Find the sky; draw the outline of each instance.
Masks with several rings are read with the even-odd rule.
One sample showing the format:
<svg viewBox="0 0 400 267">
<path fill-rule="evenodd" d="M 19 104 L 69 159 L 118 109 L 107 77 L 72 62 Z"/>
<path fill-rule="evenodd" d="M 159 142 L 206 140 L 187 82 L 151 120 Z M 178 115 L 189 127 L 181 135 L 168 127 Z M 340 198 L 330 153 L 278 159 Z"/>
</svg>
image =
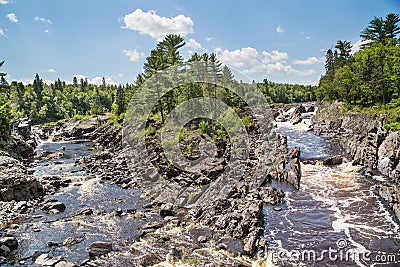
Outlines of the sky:
<svg viewBox="0 0 400 267">
<path fill-rule="evenodd" d="M 182 35 L 187 43 L 180 51 L 186 60 L 193 53 L 215 53 L 221 62 L 242 72 L 251 80 L 259 82 L 266 78 L 268 81 L 317 85 L 320 77 L 324 72 L 324 61 L 326 50 L 333 47 L 338 40 L 352 41 L 354 52 L 359 47 L 360 39 L 359 34 L 375 16 L 384 17 L 390 13 L 400 13 L 400 0 L 266 0 L 260 1 L 194 0 L 54 0 L 0 0 L 0 61 L 6 60 L 0 71 L 7 73 L 6 80 L 10 82 L 14 80 L 31 83 L 36 73 L 47 83 L 59 79 L 72 82 L 73 77 L 81 78 L 86 77 L 91 83 L 100 84 L 103 76 L 108 84 L 120 84 L 133 83 L 137 75 L 143 71 L 143 63 L 150 52 L 165 35 L 173 33 Z"/>
</svg>

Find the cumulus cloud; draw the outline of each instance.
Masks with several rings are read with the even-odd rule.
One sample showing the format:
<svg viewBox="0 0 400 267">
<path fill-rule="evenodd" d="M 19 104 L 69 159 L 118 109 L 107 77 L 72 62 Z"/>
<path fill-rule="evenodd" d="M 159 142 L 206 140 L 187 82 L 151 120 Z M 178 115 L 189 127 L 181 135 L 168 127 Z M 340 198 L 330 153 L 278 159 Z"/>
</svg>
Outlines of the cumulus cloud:
<svg viewBox="0 0 400 267">
<path fill-rule="evenodd" d="M 53 68 L 50 68 L 46 71 L 50 73 L 54 73 L 57 71 Z"/>
<path fill-rule="evenodd" d="M 140 58 L 144 57 L 144 53 L 138 53 L 136 49 L 132 50 L 130 49 L 127 49 L 123 50 L 123 53 L 127 56 L 129 56 L 130 61 L 133 62 L 137 62 L 141 59 Z"/>
<path fill-rule="evenodd" d="M 292 74 L 300 76 L 309 76 L 315 74 L 315 70 L 299 70 L 295 69 L 291 66 L 286 64 L 286 60 L 288 59 L 288 53 L 275 50 L 271 52 L 264 51 L 260 52 L 254 48 L 250 47 L 247 47 L 239 49 L 233 51 L 225 50 L 218 48 L 214 50 L 217 54 L 218 59 L 224 63 L 228 65 L 232 66 L 241 70 L 246 74 L 261 73 L 268 72 L 266 73 L 283 74 Z"/>
<path fill-rule="evenodd" d="M 194 39 L 192 38 L 191 38 L 186 42 L 186 46 L 190 48 L 193 48 L 195 50 L 202 50 L 204 49 L 201 44 Z"/>
<path fill-rule="evenodd" d="M 284 33 L 284 29 L 280 26 L 282 25 L 278 25 L 276 29 L 276 32 L 279 33 Z"/>
<path fill-rule="evenodd" d="M 294 60 L 293 63 L 297 65 L 310 65 L 322 62 L 324 62 L 324 59 L 323 58 L 319 58 L 319 59 L 315 57 L 310 57 L 304 60 Z"/>
<path fill-rule="evenodd" d="M 206 41 L 210 42 L 211 41 L 215 40 L 217 38 L 213 37 L 206 37 Z"/>
<path fill-rule="evenodd" d="M 125 24 L 125 28 L 136 31 L 143 35 L 147 34 L 153 38 L 158 40 L 162 39 L 165 35 L 170 34 L 178 34 L 183 36 L 190 33 L 194 33 L 193 26 L 193 22 L 191 18 L 180 14 L 174 17 L 170 18 L 166 17 L 162 17 L 158 15 L 153 11 L 144 12 L 140 9 L 136 9 L 135 11 L 129 14 L 125 15 L 123 19 Z"/>
<path fill-rule="evenodd" d="M 45 23 L 52 24 L 52 21 L 48 19 L 41 17 L 36 16 L 35 18 L 34 16 L 34 20 L 37 21 Z"/>
<path fill-rule="evenodd" d="M 0 0 L 0 4 L 3 5 L 7 4 L 10 2 L 7 0 Z"/>
<path fill-rule="evenodd" d="M 9 13 L 8 15 L 7 13 L 7 18 L 8 18 L 10 22 L 15 23 L 19 22 L 18 21 L 17 17 L 16 17 L 15 13 Z"/>
<path fill-rule="evenodd" d="M 81 74 L 78 74 L 74 75 L 78 80 L 83 79 L 83 80 L 87 79 L 89 84 L 101 85 L 103 82 L 103 77 L 98 76 L 90 79 L 85 76 Z M 104 78 L 107 85 L 118 85 L 118 83 L 113 80 L 112 76 L 105 76 Z"/>
<path fill-rule="evenodd" d="M 50 32 L 50 31 L 46 29 L 46 30 L 43 31 L 47 34 L 51 33 Z"/>
</svg>

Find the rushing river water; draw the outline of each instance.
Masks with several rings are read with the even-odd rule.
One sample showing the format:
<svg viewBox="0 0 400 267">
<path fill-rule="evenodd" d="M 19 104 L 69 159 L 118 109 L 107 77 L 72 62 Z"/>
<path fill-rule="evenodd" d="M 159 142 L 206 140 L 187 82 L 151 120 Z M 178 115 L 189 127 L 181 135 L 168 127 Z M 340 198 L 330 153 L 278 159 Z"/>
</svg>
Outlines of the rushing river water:
<svg viewBox="0 0 400 267">
<path fill-rule="evenodd" d="M 278 183 L 272 184 L 286 190 L 285 203 L 280 205 L 281 211 L 277 211 L 270 207 L 265 208 L 266 235 L 269 240 L 270 246 L 269 250 L 279 266 L 400 266 L 400 233 L 398 224 L 376 195 L 377 180 L 384 179 L 380 177 L 369 180 L 359 174 L 358 169 L 348 163 L 333 167 L 308 165 L 302 165 L 302 174 L 300 190 L 293 190 L 289 187 Z M 336 154 L 329 140 L 316 136 L 311 132 L 303 131 L 284 123 L 278 123 L 278 132 L 288 136 L 288 147 L 300 146 L 302 154 L 302 159 L 317 158 L 322 158 Z"/>
<path fill-rule="evenodd" d="M 31 259 L 23 260 L 30 257 L 36 251 L 47 253 L 52 249 L 50 253 L 52 257 L 61 256 L 67 261 L 72 262 L 78 265 L 85 261 L 88 257 L 86 246 L 95 241 L 112 241 L 114 251 L 129 251 L 130 247 L 137 235 L 139 227 L 145 223 L 152 221 L 152 217 L 147 214 L 146 221 L 127 214 L 119 215 L 115 212 L 119 209 L 124 212 L 128 210 L 141 210 L 144 202 L 140 197 L 140 192 L 132 189 L 123 189 L 119 186 L 104 183 L 98 178 L 88 175 L 82 168 L 75 165 L 75 158 L 88 155 L 92 153 L 84 144 L 45 142 L 38 147 L 37 154 L 60 151 L 60 147 L 65 147 L 64 156 L 60 159 L 51 160 L 39 157 L 34 173 L 39 180 L 48 175 L 58 175 L 66 179 L 71 179 L 72 183 L 67 187 L 62 189 L 54 195 L 48 196 L 44 199 L 55 198 L 66 205 L 66 211 L 58 214 L 48 214 L 38 210 L 26 221 L 22 223 L 16 234 L 20 244 L 15 258 L 25 265 L 33 264 Z M 89 208 L 93 211 L 93 215 L 87 216 L 74 216 L 85 208 Z M 120 257 L 113 262 L 111 266 L 127 266 L 124 257 Z"/>
</svg>

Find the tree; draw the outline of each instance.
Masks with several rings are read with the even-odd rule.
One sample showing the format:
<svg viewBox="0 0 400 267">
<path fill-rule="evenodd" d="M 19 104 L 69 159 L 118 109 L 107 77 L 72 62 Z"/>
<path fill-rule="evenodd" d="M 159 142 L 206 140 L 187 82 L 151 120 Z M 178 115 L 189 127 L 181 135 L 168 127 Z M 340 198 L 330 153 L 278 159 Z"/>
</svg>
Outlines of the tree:
<svg viewBox="0 0 400 267">
<path fill-rule="evenodd" d="M 399 15 L 391 13 L 387 15 L 385 20 L 384 23 L 384 30 L 387 38 L 389 38 L 395 40 L 397 35 L 400 33 L 400 27 L 397 25 L 400 21 Z"/>
<path fill-rule="evenodd" d="M 335 48 L 339 50 L 339 58 L 343 59 L 344 60 L 348 60 L 350 55 L 351 49 L 352 47 L 351 42 L 347 41 L 338 40 L 336 45 Z"/>
<path fill-rule="evenodd" d="M 39 111 L 42 106 L 43 102 L 43 98 L 42 94 L 43 90 L 43 83 L 42 78 L 41 80 L 39 76 L 36 72 L 35 78 L 33 83 L 34 91 L 36 95 L 37 99 L 37 104 L 36 106 Z"/>
<path fill-rule="evenodd" d="M 12 116 L 10 104 L 7 97 L 5 96 L 5 92 L 2 90 L 7 87 L 7 83 L 3 81 L 5 81 L 4 77 L 6 74 L 0 72 L 1 79 L 0 88 L 0 134 L 3 134 L 9 130 L 11 126 L 12 122 Z M 1 63 L 0 61 L 0 67 L 4 64 L 3 60 Z"/>
<path fill-rule="evenodd" d="M 116 92 L 115 100 L 113 106 L 113 110 L 115 114 L 119 116 L 120 115 L 125 112 L 125 98 L 124 89 L 120 84 Z"/>
<path fill-rule="evenodd" d="M 0 72 L 0 85 L 6 85 L 8 84 L 4 77 L 5 75 L 6 77 L 7 73 Z M 0 62 L 0 68 L 4 63 L 6 61 L 1 61 L 3 62 Z"/>
<path fill-rule="evenodd" d="M 334 54 L 332 50 L 333 49 L 328 49 L 326 56 L 325 68 L 327 73 L 332 72 L 334 72 L 335 58 Z"/>
<path fill-rule="evenodd" d="M 400 27 L 397 25 L 400 21 L 399 15 L 391 13 L 386 16 L 384 21 L 382 17 L 375 17 L 370 22 L 366 29 L 363 30 L 360 35 L 363 39 L 374 42 L 378 42 L 384 44 L 395 41 L 397 36 L 400 32 Z"/>
<path fill-rule="evenodd" d="M 74 87 L 78 87 L 78 81 L 77 77 L 74 76 L 73 79 L 73 83 Z"/>
<path fill-rule="evenodd" d="M 178 50 L 186 44 L 183 38 L 179 35 L 174 34 L 170 34 L 165 37 L 163 41 L 162 41 L 157 45 L 157 49 L 159 49 L 164 53 L 164 57 L 166 65 L 166 66 L 177 65 L 177 64 L 182 62 L 184 60 L 183 59 Z"/>
<path fill-rule="evenodd" d="M 382 18 L 374 17 L 374 19 L 370 21 L 369 25 L 361 32 L 360 37 L 364 40 L 373 41 L 377 41 L 383 43 L 386 37 L 385 31 L 384 28 L 384 22 Z"/>
</svg>

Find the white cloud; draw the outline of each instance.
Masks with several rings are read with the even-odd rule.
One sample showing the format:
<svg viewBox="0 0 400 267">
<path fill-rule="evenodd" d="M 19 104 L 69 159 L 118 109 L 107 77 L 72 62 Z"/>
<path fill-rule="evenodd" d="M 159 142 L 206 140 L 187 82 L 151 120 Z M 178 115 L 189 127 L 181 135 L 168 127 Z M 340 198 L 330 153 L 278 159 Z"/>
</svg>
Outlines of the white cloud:
<svg viewBox="0 0 400 267">
<path fill-rule="evenodd" d="M 15 13 L 10 13 L 6 15 L 8 16 L 7 17 L 9 20 L 10 21 L 13 23 L 17 23 L 18 21 L 17 17 L 16 17 Z"/>
<path fill-rule="evenodd" d="M 144 53 L 138 53 L 136 49 L 132 50 L 130 49 L 126 49 L 122 51 L 124 52 L 123 53 L 128 56 L 129 56 L 131 62 L 137 62 L 141 59 L 140 58 L 144 57 Z"/>
<path fill-rule="evenodd" d="M 125 15 L 123 19 L 125 23 L 125 28 L 136 31 L 143 35 L 145 34 L 149 35 L 153 38 L 158 40 L 162 39 L 165 35 L 170 34 L 178 34 L 183 36 L 190 33 L 194 33 L 193 26 L 193 22 L 190 17 L 187 17 L 183 15 L 178 15 L 172 18 L 162 17 L 158 15 L 153 11 L 144 12 L 140 9 L 136 9 L 135 11 L 129 14 Z"/>
<path fill-rule="evenodd" d="M 54 73 L 57 71 L 53 68 L 50 68 L 46 71 L 50 73 Z"/>
<path fill-rule="evenodd" d="M 3 37 L 7 38 L 7 36 L 2 28 L 0 28 L 0 37 Z"/>
<path fill-rule="evenodd" d="M 186 42 L 186 46 L 194 49 L 195 50 L 202 50 L 204 49 L 201 44 L 194 39 L 192 38 L 191 38 Z"/>
<path fill-rule="evenodd" d="M 323 58 L 319 58 L 319 59 L 315 57 L 310 57 L 304 60 L 294 60 L 293 63 L 297 65 L 310 65 L 322 62 L 324 62 L 324 59 Z"/>
<path fill-rule="evenodd" d="M 84 80 L 87 78 L 89 84 L 101 85 L 103 82 L 103 77 L 98 76 L 90 79 L 85 76 L 80 74 L 77 74 L 73 76 L 76 77 L 79 82 L 81 78 L 82 79 Z M 107 85 L 118 85 L 118 83 L 113 80 L 112 77 L 113 76 L 105 76 L 104 78 Z"/>
<path fill-rule="evenodd" d="M 123 77 L 123 74 L 122 73 L 118 73 L 118 77 L 121 78 Z"/>
<path fill-rule="evenodd" d="M 258 73 L 291 74 L 299 76 L 309 76 L 315 74 L 315 70 L 299 70 L 295 69 L 291 66 L 286 64 L 286 60 L 288 59 L 288 53 L 275 50 L 270 53 L 266 51 L 258 52 L 255 48 L 249 47 L 245 47 L 234 51 L 224 50 L 217 48 L 214 50 L 217 54 L 218 59 L 224 63 L 239 69 L 248 74 Z"/>
<path fill-rule="evenodd" d="M 0 0 L 0 4 L 3 5 L 7 4 L 10 2 L 7 0 Z"/>
<path fill-rule="evenodd" d="M 288 55 L 286 52 L 282 52 L 275 50 L 271 52 L 273 53 L 269 53 L 265 51 L 262 52 L 262 62 L 265 63 L 271 63 L 280 61 L 284 61 L 288 59 Z"/>
<path fill-rule="evenodd" d="M 43 31 L 48 34 L 50 33 L 50 31 L 46 29 L 46 30 Z"/>
<path fill-rule="evenodd" d="M 276 29 L 276 32 L 279 33 L 284 33 L 284 29 L 280 26 L 282 25 L 278 25 Z"/>
<path fill-rule="evenodd" d="M 37 21 L 39 21 L 45 23 L 52 24 L 52 21 L 48 19 L 41 17 L 36 16 L 35 18 L 34 16 L 34 20 Z"/>
<path fill-rule="evenodd" d="M 352 47 L 350 53 L 351 54 L 353 55 L 360 50 L 361 50 L 361 47 L 366 44 L 370 42 L 370 40 L 361 40 L 361 39 L 356 42 L 357 43 L 352 44 Z"/>
<path fill-rule="evenodd" d="M 305 39 L 309 39 L 308 40 L 312 38 L 310 36 L 306 36 Z"/>
<path fill-rule="evenodd" d="M 206 41 L 210 42 L 211 41 L 215 40 L 217 38 L 213 37 L 206 37 Z"/>
</svg>

